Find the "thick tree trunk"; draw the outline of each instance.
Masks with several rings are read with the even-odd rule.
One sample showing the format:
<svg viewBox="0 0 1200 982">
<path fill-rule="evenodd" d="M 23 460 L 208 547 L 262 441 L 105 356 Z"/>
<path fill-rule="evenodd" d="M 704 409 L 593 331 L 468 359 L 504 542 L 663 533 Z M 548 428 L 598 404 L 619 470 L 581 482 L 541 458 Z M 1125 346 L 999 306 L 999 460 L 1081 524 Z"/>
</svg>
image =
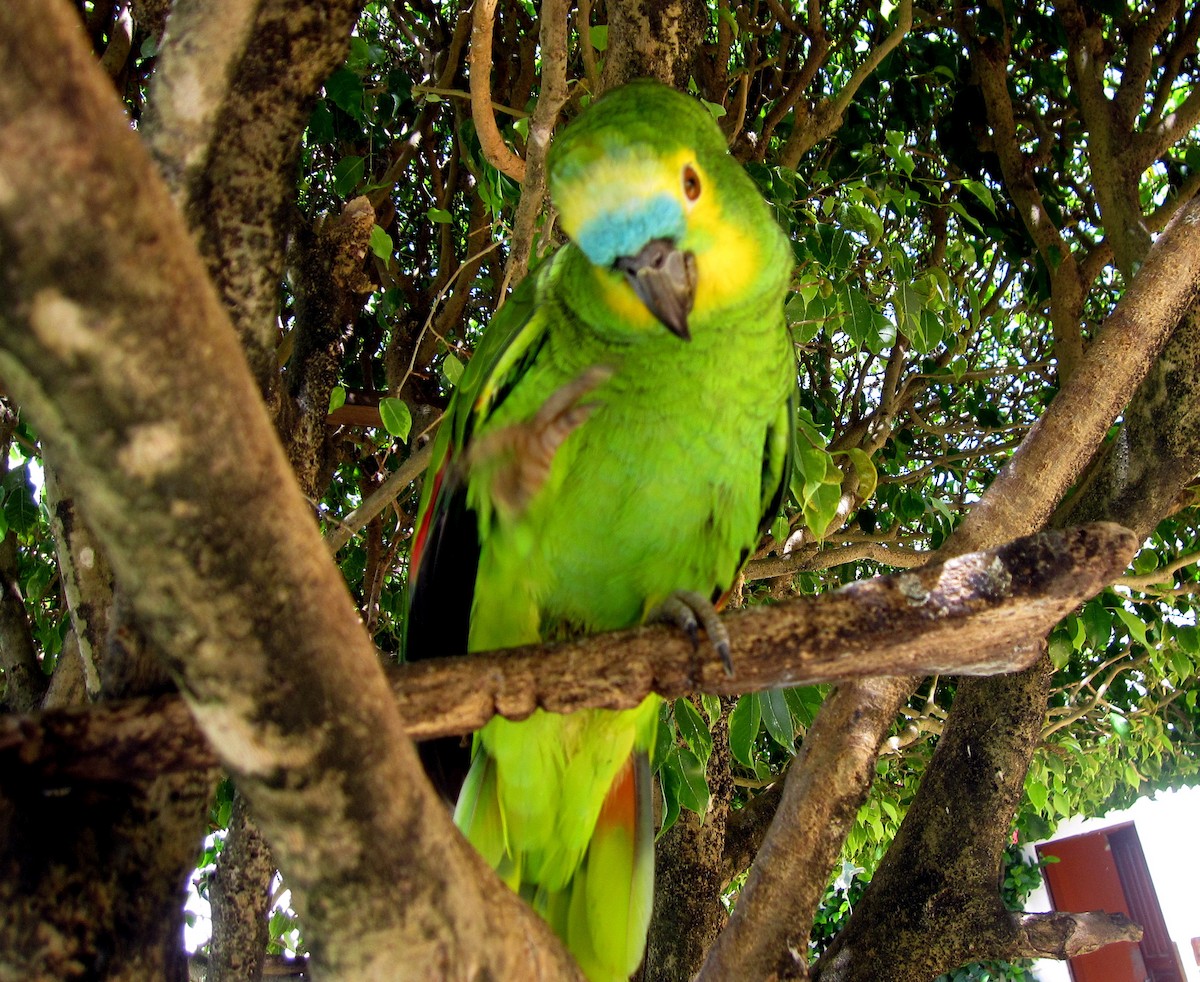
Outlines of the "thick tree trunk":
<svg viewBox="0 0 1200 982">
<path fill-rule="evenodd" d="M 643 76 L 655 78 L 682 91 L 686 91 L 693 63 L 708 28 L 708 13 L 704 5 L 696 0 L 620 0 L 608 4 L 608 45 L 601 83 L 602 91 Z"/>
<path fill-rule="evenodd" d="M 183 887 L 203 836 L 204 819 L 217 772 L 211 769 L 136 780 L 5 783 L 0 790 L 0 954 L 0 978 L 6 982 L 62 982 L 75 979 L 184 982 L 187 966 L 181 946 Z"/>
<path fill-rule="evenodd" d="M 502 885 L 461 838 L 422 775 L 369 640 L 291 474 L 231 326 L 169 195 L 80 34 L 76 13 L 66 4 L 0 6 L 0 247 L 6 258 L 0 286 L 0 376 L 38 430 L 48 460 L 71 486 L 150 642 L 160 648 L 208 739 L 249 799 L 289 881 L 314 942 L 314 972 L 364 979 L 427 978 L 432 965 L 448 974 L 572 978 L 575 968 L 547 928 Z M 11 927 L 3 958 L 22 958 L 24 933 Z M 6 901 L 20 892 L 22 866 L 9 859 Z"/>
<path fill-rule="evenodd" d="M 723 864 L 726 824 L 734 794 L 728 739 L 728 715 L 736 699 L 723 699 L 723 715 L 713 727 L 713 751 L 707 766 L 707 779 L 711 795 L 711 807 L 704 816 L 685 809 L 674 826 L 656 842 L 655 890 L 654 907 L 641 982 L 673 982 L 694 977 L 726 919 L 720 896 L 724 887 Z"/>
<path fill-rule="evenodd" d="M 250 817 L 247 803 L 242 795 L 235 793 L 228 831 L 210 885 L 213 931 L 208 965 L 207 982 L 258 982 L 262 977 L 268 941 L 268 918 L 270 906 L 270 889 L 275 870 L 269 847 Z"/>
</svg>

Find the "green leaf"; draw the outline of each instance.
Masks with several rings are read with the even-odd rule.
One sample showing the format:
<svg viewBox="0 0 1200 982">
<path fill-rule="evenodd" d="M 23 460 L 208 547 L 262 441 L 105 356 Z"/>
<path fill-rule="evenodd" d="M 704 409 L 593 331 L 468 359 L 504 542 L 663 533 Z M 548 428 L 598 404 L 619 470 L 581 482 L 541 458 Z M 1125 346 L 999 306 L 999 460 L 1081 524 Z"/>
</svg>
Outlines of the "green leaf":
<svg viewBox="0 0 1200 982">
<path fill-rule="evenodd" d="M 840 488 L 836 483 L 821 484 L 817 494 L 805 503 L 804 514 L 806 525 L 818 539 L 823 539 L 836 516 L 841 497 Z"/>
<path fill-rule="evenodd" d="M 715 725 L 720 717 L 722 711 L 720 698 L 716 696 L 708 694 L 702 694 L 700 697 L 701 703 L 708 720 L 709 726 Z"/>
<path fill-rule="evenodd" d="M 6 492 L 3 503 L 4 520 L 7 527 L 20 534 L 27 533 L 36 526 L 40 514 L 38 506 L 33 496 L 33 487 L 29 477 L 28 465 L 23 465 L 10 471 L 3 481 Z"/>
<path fill-rule="evenodd" d="M 770 736 L 782 747 L 791 753 L 795 753 L 794 740 L 794 729 L 786 697 L 781 689 L 772 689 L 758 693 L 760 703 L 762 720 Z"/>
<path fill-rule="evenodd" d="M 985 184 L 975 180 L 965 180 L 963 183 L 964 187 L 976 197 L 993 215 L 996 211 L 994 199 L 990 190 Z"/>
<path fill-rule="evenodd" d="M 1073 649 L 1069 639 L 1059 632 L 1055 632 L 1048 640 L 1048 653 L 1055 670 L 1061 670 L 1069 664 L 1071 654 Z"/>
<path fill-rule="evenodd" d="M 841 327 L 857 347 L 870 347 L 871 338 L 875 333 L 875 319 L 873 307 L 859 288 L 851 284 L 845 284 L 838 290 L 838 297 L 845 315 Z"/>
<path fill-rule="evenodd" d="M 668 759 L 676 744 L 676 729 L 671 723 L 666 704 L 664 704 L 660 713 L 660 719 L 655 731 L 655 743 L 652 749 L 651 758 L 651 765 L 654 773 L 658 773 Z"/>
<path fill-rule="evenodd" d="M 335 167 L 333 173 L 333 180 L 335 192 L 341 197 L 348 197 L 363 179 L 364 171 L 364 161 L 362 157 L 356 156 L 348 156 L 341 159 Z"/>
<path fill-rule="evenodd" d="M 453 387 L 457 386 L 462 376 L 465 367 L 461 361 L 454 355 L 448 353 L 444 359 L 442 365 L 442 373 L 445 377 L 448 384 Z"/>
<path fill-rule="evenodd" d="M 682 782 L 677 758 L 678 748 L 673 748 L 665 760 L 659 774 L 659 782 L 663 798 L 662 821 L 656 838 L 660 838 L 675 824 L 680 812 L 680 786 Z"/>
<path fill-rule="evenodd" d="M 334 140 L 335 133 L 332 113 L 327 99 L 322 98 L 318 100 L 308 124 L 307 139 L 317 143 L 328 143 Z"/>
<path fill-rule="evenodd" d="M 592 25 L 589 30 L 589 37 L 592 47 L 598 51 L 602 52 L 606 51 L 608 43 L 608 25 Z"/>
<path fill-rule="evenodd" d="M 344 387 L 340 385 L 336 385 L 330 390 L 329 407 L 328 412 L 331 414 L 344 405 L 346 400 L 346 391 Z"/>
<path fill-rule="evenodd" d="M 448 210 L 432 207 L 426 211 L 427 216 L 435 223 L 452 223 L 453 217 Z"/>
<path fill-rule="evenodd" d="M 735 760 L 747 767 L 754 767 L 754 746 L 760 726 L 761 718 L 761 709 L 756 694 L 748 694 L 740 697 L 729 717 L 729 741 L 731 753 Z"/>
<path fill-rule="evenodd" d="M 1080 616 L 1085 631 L 1087 642 L 1093 649 L 1102 650 L 1107 647 L 1112 633 L 1112 614 L 1097 598 L 1088 602 L 1084 607 Z"/>
<path fill-rule="evenodd" d="M 873 495 L 878 483 L 878 473 L 869 454 L 857 447 L 852 447 L 843 452 L 849 459 L 854 468 L 859 480 L 858 496 L 865 501 Z"/>
<path fill-rule="evenodd" d="M 364 92 L 362 79 L 348 68 L 341 68 L 328 79 L 324 87 L 327 98 L 348 114 L 356 118 L 362 118 L 362 103 Z"/>
<path fill-rule="evenodd" d="M 1120 714 L 1115 712 L 1108 713 L 1108 721 L 1113 731 L 1121 740 L 1125 740 L 1129 735 L 1131 731 L 1131 725 L 1127 718 Z"/>
<path fill-rule="evenodd" d="M 1079 617 L 1072 615 L 1065 619 L 1064 626 L 1074 649 L 1081 650 L 1086 640 L 1086 636 L 1083 624 Z"/>
<path fill-rule="evenodd" d="M 679 801 L 681 806 L 693 811 L 702 816 L 707 812 L 710 797 L 710 793 L 705 774 L 705 766 L 698 756 L 688 749 L 679 748 L 678 755 L 680 781 L 679 790 Z"/>
<path fill-rule="evenodd" d="M 704 719 L 690 700 L 681 697 L 675 700 L 674 709 L 677 727 L 680 735 L 692 751 L 702 761 L 707 762 L 711 754 L 713 745 L 712 736 Z"/>
<path fill-rule="evenodd" d="M 410 433 L 412 422 L 411 412 L 405 402 L 399 398 L 387 397 L 380 400 L 379 409 L 382 422 L 388 433 L 402 441 L 406 441 Z"/>
<path fill-rule="evenodd" d="M 1026 782 L 1026 794 L 1033 806 L 1040 812 L 1045 810 L 1049 794 L 1047 786 L 1040 782 L 1031 779 Z"/>
<path fill-rule="evenodd" d="M 1159 561 L 1157 556 L 1152 549 L 1144 549 L 1135 556 L 1132 562 L 1133 571 L 1140 576 L 1146 575 L 1151 573 L 1159 568 Z"/>
<path fill-rule="evenodd" d="M 1125 626 L 1131 638 L 1144 647 L 1150 647 L 1147 637 L 1147 625 L 1135 614 L 1123 608 L 1116 608 L 1115 613 Z"/>
<path fill-rule="evenodd" d="M 392 238 L 382 227 L 376 224 L 372 228 L 369 241 L 369 246 L 374 255 L 385 262 L 385 268 L 390 268 L 394 245 Z"/>
<path fill-rule="evenodd" d="M 813 685 L 793 687 L 783 690 L 793 721 L 805 728 L 811 725 L 824 700 L 824 694 L 821 687 Z"/>
</svg>

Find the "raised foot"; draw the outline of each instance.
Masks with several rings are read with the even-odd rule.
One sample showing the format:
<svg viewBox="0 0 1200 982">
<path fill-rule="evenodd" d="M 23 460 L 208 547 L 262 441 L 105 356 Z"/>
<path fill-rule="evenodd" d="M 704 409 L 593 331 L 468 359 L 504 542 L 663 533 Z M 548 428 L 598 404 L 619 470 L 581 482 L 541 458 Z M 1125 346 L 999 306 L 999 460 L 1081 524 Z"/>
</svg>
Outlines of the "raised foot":
<svg viewBox="0 0 1200 982">
<path fill-rule="evenodd" d="M 696 591 L 676 590 L 650 613 L 648 620 L 671 623 L 685 631 L 695 646 L 699 647 L 698 632 L 702 625 L 710 643 L 720 657 L 727 676 L 734 676 L 729 634 L 715 607 L 706 597 Z"/>
<path fill-rule="evenodd" d="M 530 420 L 495 430 L 475 441 L 468 452 L 467 467 L 477 471 L 490 472 L 490 488 L 494 501 L 511 512 L 520 513 L 546 482 L 555 454 L 568 436 L 588 419 L 599 404 L 584 402 L 584 398 L 611 376 L 612 370 L 606 366 L 592 366 L 575 379 L 556 390 Z"/>
</svg>

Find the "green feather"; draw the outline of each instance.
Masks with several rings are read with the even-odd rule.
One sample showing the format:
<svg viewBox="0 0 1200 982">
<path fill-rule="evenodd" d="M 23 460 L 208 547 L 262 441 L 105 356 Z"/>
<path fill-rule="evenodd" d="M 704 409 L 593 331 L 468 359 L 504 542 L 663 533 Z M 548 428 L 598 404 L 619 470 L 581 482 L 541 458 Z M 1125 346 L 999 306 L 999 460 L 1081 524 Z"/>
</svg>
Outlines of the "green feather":
<svg viewBox="0 0 1200 982">
<path fill-rule="evenodd" d="M 494 319 L 466 371 L 435 445 L 436 479 L 427 481 L 418 518 L 410 618 L 430 617 L 448 595 L 471 598 L 461 646 L 472 652 L 637 625 L 677 590 L 721 598 L 775 513 L 788 482 L 796 368 L 781 309 L 791 267 L 791 250 L 750 179 L 726 152 L 723 136 L 703 106 L 654 82 L 637 82 L 603 96 L 558 138 L 549 161 L 550 187 L 569 242 L 522 284 Z M 473 760 L 455 819 L 485 858 L 556 928 L 593 982 L 626 980 L 642 958 L 652 899 L 649 754 L 654 742 L 661 700 L 652 696 L 632 711 L 589 710 L 563 717 L 538 710 L 522 722 L 494 718 L 475 737 Z M 445 531 L 464 525 L 472 556 L 450 555 L 463 542 Z M 660 268 L 650 261 L 665 250 L 671 260 Z"/>
</svg>

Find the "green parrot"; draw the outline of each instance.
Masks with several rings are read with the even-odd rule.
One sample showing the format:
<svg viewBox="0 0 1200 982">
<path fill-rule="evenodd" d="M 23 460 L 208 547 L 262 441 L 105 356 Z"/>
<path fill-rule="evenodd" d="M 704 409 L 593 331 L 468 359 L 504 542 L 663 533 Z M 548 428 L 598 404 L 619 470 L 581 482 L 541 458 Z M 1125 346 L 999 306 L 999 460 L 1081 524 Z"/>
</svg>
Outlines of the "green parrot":
<svg viewBox="0 0 1200 982">
<path fill-rule="evenodd" d="M 796 383 L 795 362 L 781 307 L 793 263 L 789 244 L 749 177 L 729 154 L 721 131 L 701 103 L 645 79 L 611 91 L 590 106 L 556 138 L 548 159 L 549 190 L 569 242 L 526 278 L 493 319 L 464 374 L 437 436 L 412 542 L 406 657 L 410 659 L 493 649 L 625 628 L 667 615 L 695 632 L 698 617 L 729 664 L 714 611 L 778 509 L 788 481 Z M 654 695 L 632 710 L 588 710 L 565 716 L 539 710 L 523 721 L 495 718 L 476 734 L 454 819 L 481 854 L 556 930 L 592 982 L 627 980 L 642 959 L 654 890 L 650 758 L 662 701 Z M 443 753 L 425 756 L 436 779 L 454 782 Z"/>
</svg>

